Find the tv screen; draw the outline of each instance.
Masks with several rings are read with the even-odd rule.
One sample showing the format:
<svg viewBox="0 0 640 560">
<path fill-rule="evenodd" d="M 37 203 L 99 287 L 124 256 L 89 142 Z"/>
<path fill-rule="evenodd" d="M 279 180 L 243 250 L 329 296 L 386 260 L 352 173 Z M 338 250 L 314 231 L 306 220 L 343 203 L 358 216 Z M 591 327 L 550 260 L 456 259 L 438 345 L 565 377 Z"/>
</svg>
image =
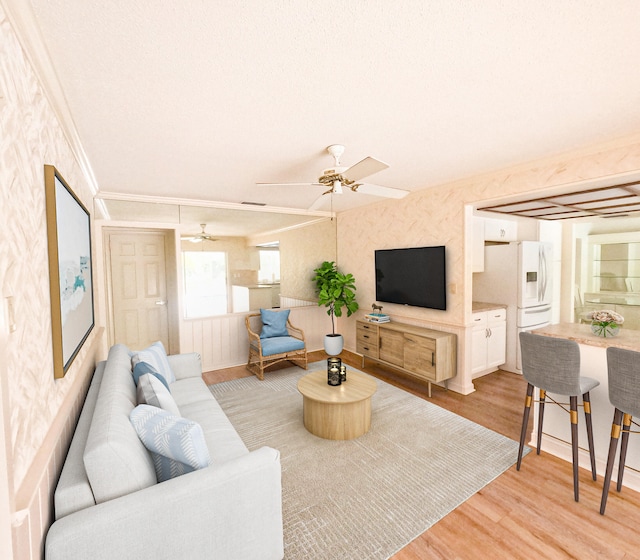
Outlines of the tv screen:
<svg viewBox="0 0 640 560">
<path fill-rule="evenodd" d="M 445 246 L 440 246 L 375 250 L 376 296 L 376 301 L 394 303 L 442 310 L 446 310 Z"/>
</svg>

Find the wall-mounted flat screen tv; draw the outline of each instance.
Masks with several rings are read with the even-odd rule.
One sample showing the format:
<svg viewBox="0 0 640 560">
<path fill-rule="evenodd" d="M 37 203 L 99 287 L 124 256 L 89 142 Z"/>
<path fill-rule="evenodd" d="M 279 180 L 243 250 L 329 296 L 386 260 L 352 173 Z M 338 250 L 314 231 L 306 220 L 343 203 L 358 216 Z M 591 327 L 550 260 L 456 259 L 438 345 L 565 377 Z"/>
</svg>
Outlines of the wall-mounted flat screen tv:
<svg viewBox="0 0 640 560">
<path fill-rule="evenodd" d="M 441 246 L 375 250 L 376 300 L 380 302 L 394 303 L 442 310 L 446 310 L 446 300 L 445 247 Z"/>
</svg>

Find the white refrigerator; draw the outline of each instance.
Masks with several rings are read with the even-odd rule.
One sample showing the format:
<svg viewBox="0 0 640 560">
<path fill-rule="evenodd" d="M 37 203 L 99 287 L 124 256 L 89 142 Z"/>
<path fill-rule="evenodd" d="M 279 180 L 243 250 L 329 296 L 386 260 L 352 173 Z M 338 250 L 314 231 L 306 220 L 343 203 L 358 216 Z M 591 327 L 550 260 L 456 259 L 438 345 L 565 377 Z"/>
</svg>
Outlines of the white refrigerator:
<svg viewBox="0 0 640 560">
<path fill-rule="evenodd" d="M 501 304 L 505 305 L 507 310 L 506 361 L 501 369 L 518 373 L 522 372 L 519 343 L 519 333 L 548 325 L 552 315 L 552 244 L 533 241 L 523 241 L 505 244 L 485 245 L 485 265 L 484 272 L 473 274 L 473 301 Z"/>
</svg>

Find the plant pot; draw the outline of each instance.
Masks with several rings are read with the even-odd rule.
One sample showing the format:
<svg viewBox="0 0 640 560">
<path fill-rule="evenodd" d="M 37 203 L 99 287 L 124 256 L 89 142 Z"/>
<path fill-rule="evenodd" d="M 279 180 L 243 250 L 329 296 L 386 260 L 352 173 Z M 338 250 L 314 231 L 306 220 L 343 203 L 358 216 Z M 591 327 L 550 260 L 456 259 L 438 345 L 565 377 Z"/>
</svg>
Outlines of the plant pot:
<svg viewBox="0 0 640 560">
<path fill-rule="evenodd" d="M 326 353 L 330 356 L 336 356 L 340 354 L 343 348 L 344 341 L 342 335 L 338 334 L 329 334 L 325 335 L 324 342 L 324 348 Z"/>
</svg>

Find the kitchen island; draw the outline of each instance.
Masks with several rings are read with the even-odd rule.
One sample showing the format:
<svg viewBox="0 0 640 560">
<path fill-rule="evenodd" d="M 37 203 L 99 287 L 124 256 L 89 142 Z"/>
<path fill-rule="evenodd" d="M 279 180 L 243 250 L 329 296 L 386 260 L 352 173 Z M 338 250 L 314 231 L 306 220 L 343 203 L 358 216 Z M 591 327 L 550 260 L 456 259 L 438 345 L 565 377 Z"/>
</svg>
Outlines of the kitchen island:
<svg viewBox="0 0 640 560">
<path fill-rule="evenodd" d="M 601 384 L 590 393 L 594 434 L 594 442 L 598 476 L 603 477 L 606 465 L 614 410 L 608 399 L 608 388 L 606 348 L 611 346 L 640 352 L 640 331 L 622 328 L 618 336 L 603 338 L 595 336 L 588 324 L 562 323 L 537 329 L 531 332 L 542 335 L 573 340 L 579 344 L 581 363 L 581 374 L 598 380 Z M 569 415 L 559 407 L 546 405 L 543 429 L 542 450 L 571 462 L 571 441 Z M 640 442 L 631 437 L 628 449 L 625 471 L 623 485 L 640 492 Z M 580 467 L 590 470 L 586 431 L 583 412 L 579 410 L 579 425 Z M 537 431 L 537 402 L 534 408 L 534 425 L 530 445 L 535 447 L 535 435 Z M 568 398 L 548 393 L 549 396 L 560 402 L 567 402 Z M 617 465 L 614 469 L 614 481 L 617 474 Z"/>
</svg>

